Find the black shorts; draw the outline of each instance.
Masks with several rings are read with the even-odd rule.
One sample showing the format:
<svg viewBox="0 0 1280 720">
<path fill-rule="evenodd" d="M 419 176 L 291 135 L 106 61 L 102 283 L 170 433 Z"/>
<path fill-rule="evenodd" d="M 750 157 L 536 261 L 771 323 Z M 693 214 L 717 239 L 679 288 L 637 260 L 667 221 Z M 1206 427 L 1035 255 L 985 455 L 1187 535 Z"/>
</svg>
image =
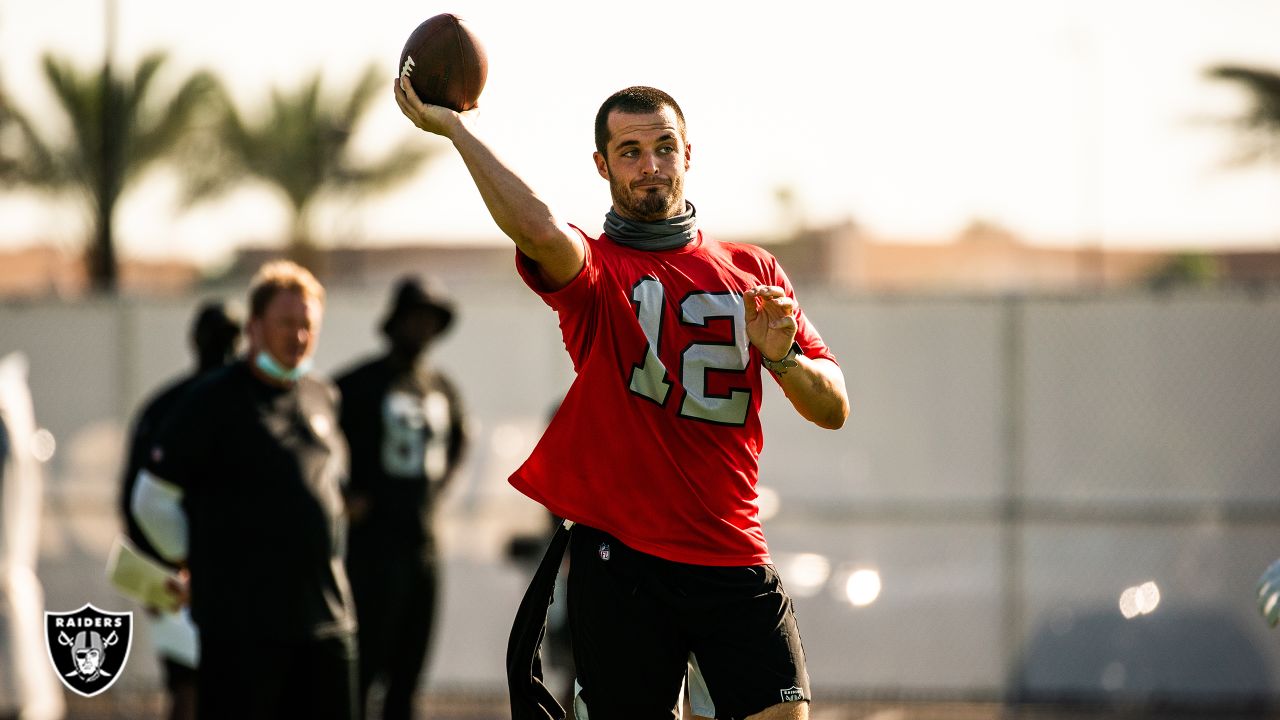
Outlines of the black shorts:
<svg viewBox="0 0 1280 720">
<path fill-rule="evenodd" d="M 591 720 L 677 717 L 681 689 L 690 661 L 699 668 L 719 720 L 742 718 L 777 704 L 811 697 L 802 646 L 791 603 L 773 566 L 715 567 L 676 563 L 633 550 L 606 533 L 577 524 L 572 531 L 568 593 L 569 622 L 580 695 Z"/>
</svg>

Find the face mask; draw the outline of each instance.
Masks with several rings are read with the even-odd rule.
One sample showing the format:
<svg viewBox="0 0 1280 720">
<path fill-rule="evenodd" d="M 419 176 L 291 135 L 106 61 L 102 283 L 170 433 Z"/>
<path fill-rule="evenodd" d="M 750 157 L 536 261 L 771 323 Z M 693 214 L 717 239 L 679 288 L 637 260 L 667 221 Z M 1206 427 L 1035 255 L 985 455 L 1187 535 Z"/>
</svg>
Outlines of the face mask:
<svg viewBox="0 0 1280 720">
<path fill-rule="evenodd" d="M 311 356 L 303 359 L 299 365 L 293 369 L 285 368 L 266 350 L 261 350 L 256 355 L 254 361 L 257 368 L 267 376 L 279 382 L 292 383 L 296 382 L 310 371 L 313 363 Z"/>
</svg>

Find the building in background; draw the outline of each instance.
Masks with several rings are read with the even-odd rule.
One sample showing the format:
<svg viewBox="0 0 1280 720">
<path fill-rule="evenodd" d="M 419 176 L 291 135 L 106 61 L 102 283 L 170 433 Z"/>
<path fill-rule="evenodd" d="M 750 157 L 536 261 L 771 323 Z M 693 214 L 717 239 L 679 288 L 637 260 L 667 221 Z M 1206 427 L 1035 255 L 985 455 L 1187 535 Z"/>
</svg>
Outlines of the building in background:
<svg viewBox="0 0 1280 720">
<path fill-rule="evenodd" d="M 82 253 L 68 251 L 50 244 L 33 246 L 0 252 L 0 297 L 78 297 L 88 293 L 89 279 Z M 202 269 L 192 263 L 180 260 L 141 261 L 134 259 L 122 259 L 119 268 L 119 279 L 122 290 L 130 294 L 169 295 L 183 293 L 194 287 L 202 278 Z"/>
<path fill-rule="evenodd" d="M 1136 288 L 1168 289 L 1183 286 L 1240 286 L 1257 289 L 1280 285 L 1280 243 L 1273 249 L 1223 249 L 1208 251 L 1177 247 L 1149 248 L 1045 245 L 1035 243 L 993 223 L 975 221 L 950 240 L 879 237 L 851 221 L 829 226 L 801 229 L 787 239 L 730 237 L 724 239 L 763 244 L 784 264 L 796 286 L 855 293 L 964 294 L 1039 294 L 1088 293 Z M 428 243 L 412 245 L 341 245 L 327 249 L 324 278 L 327 285 L 353 288 L 388 287 L 408 268 L 429 267 L 456 289 L 508 287 L 518 289 L 510 271 L 514 251 L 506 242 L 479 243 L 433 239 Z M 254 246 L 239 250 L 227 267 L 212 271 L 181 260 L 142 261 L 126 259 L 121 262 L 120 285 L 124 293 L 150 295 L 180 294 L 201 285 L 243 285 L 261 263 L 283 254 L 278 247 Z M 87 292 L 88 280 L 79 256 L 46 245 L 0 253 L 0 297 L 78 296 Z"/>
</svg>

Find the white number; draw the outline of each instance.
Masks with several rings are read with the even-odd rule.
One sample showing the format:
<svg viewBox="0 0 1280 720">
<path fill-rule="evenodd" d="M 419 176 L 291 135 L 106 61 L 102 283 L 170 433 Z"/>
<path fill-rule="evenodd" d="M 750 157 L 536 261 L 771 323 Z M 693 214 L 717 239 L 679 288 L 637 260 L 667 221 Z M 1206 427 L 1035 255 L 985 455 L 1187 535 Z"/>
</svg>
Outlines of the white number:
<svg viewBox="0 0 1280 720">
<path fill-rule="evenodd" d="M 750 389 L 734 389 L 726 396 L 712 396 L 706 392 L 706 373 L 713 370 L 742 371 L 746 369 L 749 357 L 745 329 L 745 321 L 740 294 L 726 293 L 692 293 L 681 302 L 682 322 L 706 328 L 709 320 L 719 318 L 731 320 L 733 330 L 733 340 L 723 343 L 693 343 L 682 352 L 682 379 L 686 392 L 681 408 L 681 415 L 719 423 L 739 425 L 745 421 L 750 402 Z"/>
<path fill-rule="evenodd" d="M 633 287 L 632 298 L 636 306 L 637 319 L 648 342 L 643 365 L 633 367 L 629 388 L 632 392 L 652 400 L 660 405 L 664 405 L 671 386 L 667 378 L 667 372 L 657 354 L 660 335 L 664 289 L 657 279 L 650 277 L 644 277 Z"/>
<path fill-rule="evenodd" d="M 433 480 L 440 478 L 445 470 L 446 460 L 445 429 L 448 423 L 448 401 L 441 393 L 431 392 L 424 398 L 408 392 L 395 391 L 388 394 L 383 409 L 383 431 L 382 458 L 384 470 L 392 477 L 416 479 L 426 476 Z"/>
<path fill-rule="evenodd" d="M 711 371 L 745 371 L 749 357 L 741 295 L 731 292 L 694 292 L 681 301 L 681 323 L 705 328 L 712 319 L 728 319 L 731 323 L 733 337 L 721 343 L 705 342 L 691 343 L 681 354 L 681 380 L 685 392 L 680 409 L 681 416 L 722 424 L 740 425 L 745 422 L 750 405 L 751 393 L 749 389 L 734 389 L 726 396 L 709 395 L 706 389 L 707 373 Z M 651 277 L 644 277 L 633 288 L 632 298 L 636 305 L 637 319 L 648 342 L 643 364 L 633 367 L 629 388 L 633 392 L 663 406 L 671 387 L 668 371 L 658 356 L 662 328 L 661 324 L 665 293 L 661 282 Z"/>
</svg>

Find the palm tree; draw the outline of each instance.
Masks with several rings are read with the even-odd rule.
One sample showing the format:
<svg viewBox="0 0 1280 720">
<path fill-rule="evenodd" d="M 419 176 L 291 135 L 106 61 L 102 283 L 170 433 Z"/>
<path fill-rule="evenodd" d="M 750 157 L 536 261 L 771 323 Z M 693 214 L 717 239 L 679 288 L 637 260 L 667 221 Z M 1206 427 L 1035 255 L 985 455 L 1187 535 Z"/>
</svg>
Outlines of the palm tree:
<svg viewBox="0 0 1280 720">
<path fill-rule="evenodd" d="M 77 69 L 67 60 L 48 54 L 43 57 L 43 73 L 67 121 L 69 135 L 51 137 L 40 131 L 30 115 L 9 104 L 9 120 L 16 128 L 17 142 L 0 146 L 0 181 L 23 185 L 54 195 L 77 194 L 92 217 L 93 239 L 86 252 L 91 288 L 112 293 L 117 286 L 117 265 L 113 223 L 114 210 L 124 190 L 156 162 L 171 156 L 196 116 L 214 96 L 218 83 L 208 72 L 196 72 L 169 94 L 158 96 L 153 83 L 168 57 L 161 51 L 144 56 L 132 73 L 118 74 L 105 68 L 88 72 Z"/>
<path fill-rule="evenodd" d="M 1240 162 L 1280 161 L 1280 73 L 1261 68 L 1231 65 L 1220 65 L 1211 68 L 1206 72 L 1210 78 L 1235 83 L 1244 87 L 1251 95 L 1252 107 L 1244 114 L 1233 121 L 1240 131 L 1242 152 L 1239 158 Z"/>
<path fill-rule="evenodd" d="M 246 178 L 255 178 L 277 187 L 293 213 L 288 242 L 289 254 L 296 260 L 315 268 L 321 258 L 309 222 L 310 211 L 323 199 L 338 196 L 361 196 L 383 190 L 412 176 L 436 149 L 405 142 L 394 146 L 381 160 L 361 161 L 354 158 L 349 143 L 360 120 L 387 88 L 387 74 L 371 64 L 354 86 L 329 97 L 322 93 L 321 74 L 317 72 L 291 92 L 273 89 L 268 106 L 251 121 L 228 100 L 219 133 L 223 152 L 210 155 L 203 164 L 204 173 L 188 186 L 188 200 L 197 200 L 226 191 Z"/>
</svg>

